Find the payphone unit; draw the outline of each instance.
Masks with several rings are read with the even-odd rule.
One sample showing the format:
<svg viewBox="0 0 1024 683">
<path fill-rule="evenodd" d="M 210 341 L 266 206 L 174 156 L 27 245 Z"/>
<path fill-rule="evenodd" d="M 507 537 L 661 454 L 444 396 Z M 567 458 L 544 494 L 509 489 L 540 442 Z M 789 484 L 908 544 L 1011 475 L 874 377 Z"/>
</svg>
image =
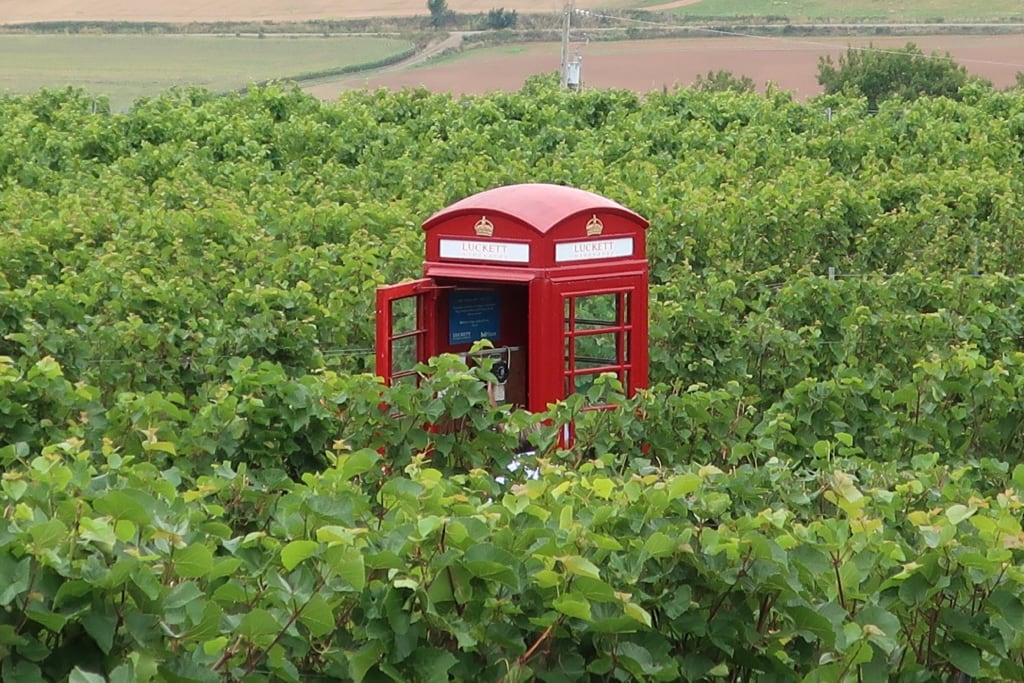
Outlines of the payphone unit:
<svg viewBox="0 0 1024 683">
<path fill-rule="evenodd" d="M 376 312 L 376 371 L 387 384 L 418 380 L 415 365 L 441 353 L 471 354 L 475 341 L 488 339 L 493 347 L 476 353 L 493 356 L 492 373 L 499 382 L 493 389 L 495 400 L 538 412 L 574 393 L 584 391 L 600 373 L 615 373 L 629 396 L 648 383 L 648 268 L 645 239 L 647 220 L 610 199 L 576 188 L 547 184 L 521 184 L 490 189 L 456 202 L 425 220 L 426 250 L 422 279 L 378 288 Z"/>
</svg>

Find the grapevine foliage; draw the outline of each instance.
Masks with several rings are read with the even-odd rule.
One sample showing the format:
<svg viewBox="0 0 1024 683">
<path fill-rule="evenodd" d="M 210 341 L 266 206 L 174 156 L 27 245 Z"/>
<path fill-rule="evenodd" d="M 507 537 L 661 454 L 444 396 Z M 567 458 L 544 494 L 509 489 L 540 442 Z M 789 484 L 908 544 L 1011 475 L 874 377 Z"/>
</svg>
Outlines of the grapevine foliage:
<svg viewBox="0 0 1024 683">
<path fill-rule="evenodd" d="M 0 677 L 5 681 L 272 681 L 937 680 L 956 675 L 1011 680 L 1024 678 L 1024 576 L 1021 572 L 1024 392 L 1021 176 L 1015 170 L 1024 153 L 1024 96 L 971 84 L 950 98 L 886 104 L 869 116 L 864 101 L 831 95 L 803 103 L 784 93 L 584 91 L 570 96 L 537 79 L 518 93 L 459 99 L 418 90 L 348 92 L 330 105 L 276 84 L 223 98 L 195 89 L 174 90 L 114 115 L 74 89 L 0 100 L 0 549 Z M 603 194 L 650 218 L 652 387 L 626 399 L 610 377 L 538 416 L 490 405 L 485 371 L 442 356 L 421 367 L 422 385 L 386 388 L 372 375 L 373 297 L 377 285 L 418 275 L 423 254 L 419 223 L 434 211 L 478 190 L 524 181 L 566 183 Z M 557 435 L 571 422 L 578 438 L 571 449 L 559 448 Z M 514 455 L 528 433 L 531 453 Z"/>
</svg>

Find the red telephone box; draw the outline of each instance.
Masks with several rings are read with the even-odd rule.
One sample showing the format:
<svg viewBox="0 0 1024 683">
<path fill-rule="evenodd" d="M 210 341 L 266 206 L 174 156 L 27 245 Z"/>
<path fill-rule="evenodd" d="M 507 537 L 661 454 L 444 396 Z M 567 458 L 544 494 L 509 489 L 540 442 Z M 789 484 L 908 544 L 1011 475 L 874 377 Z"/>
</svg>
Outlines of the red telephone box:
<svg viewBox="0 0 1024 683">
<path fill-rule="evenodd" d="M 378 288 L 376 311 L 376 369 L 387 384 L 417 380 L 415 365 L 441 353 L 466 354 L 477 340 L 488 339 L 495 346 L 484 353 L 497 358 L 493 372 L 501 384 L 497 400 L 537 412 L 588 387 L 600 373 L 614 372 L 629 395 L 648 384 L 648 268 L 645 239 L 647 220 L 611 200 L 581 189 L 549 184 L 521 184 L 492 189 L 465 198 L 431 216 L 423 225 L 427 237 L 423 279 Z"/>
</svg>

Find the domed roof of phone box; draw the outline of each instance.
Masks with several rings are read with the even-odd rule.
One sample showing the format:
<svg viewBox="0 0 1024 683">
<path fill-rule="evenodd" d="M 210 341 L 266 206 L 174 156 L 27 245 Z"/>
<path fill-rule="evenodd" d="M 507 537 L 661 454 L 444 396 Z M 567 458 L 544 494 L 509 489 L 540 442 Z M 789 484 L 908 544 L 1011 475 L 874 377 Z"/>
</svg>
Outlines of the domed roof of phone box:
<svg viewBox="0 0 1024 683">
<path fill-rule="evenodd" d="M 484 191 L 462 199 L 439 211 L 427 219 L 423 225 L 425 231 L 459 216 L 471 214 L 501 215 L 524 224 L 543 236 L 556 226 L 575 216 L 599 213 L 607 215 L 617 215 L 634 223 L 641 228 L 648 227 L 648 221 L 638 214 L 603 196 L 576 188 L 553 184 L 537 183 L 528 183 L 500 187 Z"/>
</svg>

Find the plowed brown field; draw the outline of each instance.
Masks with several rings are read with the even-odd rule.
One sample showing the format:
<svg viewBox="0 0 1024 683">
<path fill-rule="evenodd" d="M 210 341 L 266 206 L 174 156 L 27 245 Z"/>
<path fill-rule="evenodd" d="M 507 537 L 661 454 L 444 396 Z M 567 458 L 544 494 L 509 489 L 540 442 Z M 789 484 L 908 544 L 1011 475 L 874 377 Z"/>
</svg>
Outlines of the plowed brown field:
<svg viewBox="0 0 1024 683">
<path fill-rule="evenodd" d="M 820 92 L 816 77 L 819 58 L 830 54 L 835 60 L 851 45 L 893 48 L 912 41 L 926 52 L 948 52 L 972 73 L 992 80 L 998 88 L 1014 84 L 1016 74 L 1024 70 L 1024 35 L 942 36 L 867 39 L 829 38 L 804 39 L 704 38 L 599 43 L 578 46 L 583 60 L 584 87 L 613 87 L 645 91 L 691 84 L 697 76 L 722 69 L 751 79 L 762 89 L 770 82 L 803 98 Z M 200 0 L 96 0 L 86 3 L 75 0 L 0 0 L 0 24 L 49 21 L 145 21 L 168 22 L 232 21 L 276 21 L 383 16 L 427 15 L 426 0 L 225 0 L 215 4 Z M 419 87 L 468 95 L 496 90 L 518 90 L 528 76 L 558 70 L 561 47 L 556 43 L 536 43 L 523 46 L 468 50 L 459 55 L 407 68 L 399 68 L 313 85 L 308 90 L 331 100 L 343 89 L 366 87 Z M 521 12 L 558 12 L 567 0 L 448 0 L 449 9 L 459 12 L 482 12 L 497 6 Z M 638 6 L 639 0 L 573 0 L 577 9 Z M 666 0 L 665 6 L 686 4 L 694 0 Z"/>
<path fill-rule="evenodd" d="M 770 82 L 802 99 L 820 93 L 817 77 L 819 58 L 830 54 L 835 62 L 852 45 L 885 49 L 900 48 L 911 40 L 927 54 L 948 52 L 971 73 L 989 79 L 999 88 L 1014 85 L 1017 72 L 1024 71 L 1024 35 L 963 36 L 942 36 L 867 39 L 837 38 L 779 39 L 739 38 L 703 38 L 617 42 L 593 42 L 578 47 L 583 61 L 583 87 L 630 89 L 643 92 L 691 84 L 697 76 L 720 70 L 750 77 L 761 90 Z M 413 68 L 358 76 L 312 86 L 308 89 L 322 98 L 333 99 L 343 88 L 384 87 L 395 89 L 418 87 L 461 94 L 476 94 L 498 90 L 518 90 L 530 75 L 559 70 L 560 45 L 556 43 L 536 43 L 523 46 L 478 49 Z"/>
<path fill-rule="evenodd" d="M 145 21 L 175 23 L 231 21 L 300 21 L 304 20 L 428 15 L 426 0 L 224 0 L 214 3 L 203 0 L 177 0 L 171 3 L 164 0 L 92 0 L 85 2 L 78 0 L 0 0 L 0 24 L 57 21 L 114 21 L 137 22 Z M 561 0 L 447 0 L 449 10 L 466 13 L 485 12 L 497 6 L 524 13 L 559 12 L 565 3 Z M 636 6 L 629 0 L 576 0 L 574 6 L 585 9 Z"/>
</svg>

